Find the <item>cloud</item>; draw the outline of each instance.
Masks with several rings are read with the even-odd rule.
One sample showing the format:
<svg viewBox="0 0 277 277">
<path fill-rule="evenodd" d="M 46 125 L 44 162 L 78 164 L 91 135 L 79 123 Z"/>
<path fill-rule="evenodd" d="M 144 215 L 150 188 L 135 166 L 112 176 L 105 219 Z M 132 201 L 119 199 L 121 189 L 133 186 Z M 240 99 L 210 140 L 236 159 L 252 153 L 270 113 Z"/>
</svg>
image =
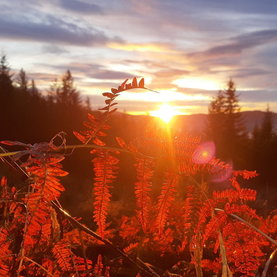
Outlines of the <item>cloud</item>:
<svg viewBox="0 0 277 277">
<path fill-rule="evenodd" d="M 199 52 L 195 52 L 188 55 L 191 58 L 195 59 L 200 58 L 200 59 L 220 57 L 221 56 L 237 55 L 242 53 L 244 51 L 277 40 L 277 29 L 268 29 L 270 30 L 265 30 L 253 32 L 245 34 L 231 38 L 231 42 L 221 45 L 213 47 L 205 51 Z"/>
<path fill-rule="evenodd" d="M 123 80 L 128 78 L 132 78 L 133 76 L 134 75 L 130 74 L 124 72 L 108 70 L 99 70 L 98 72 L 90 74 L 87 74 L 91 77 L 97 79 L 114 80 L 118 79 Z"/>
<path fill-rule="evenodd" d="M 48 65 L 50 64 L 42 64 L 42 65 L 57 69 L 62 71 L 63 72 L 69 69 L 74 73 L 75 72 L 80 74 L 82 73 L 87 74 L 90 72 L 97 72 L 103 67 L 99 64 L 93 63 L 72 62 L 71 62 L 67 64 L 62 64 L 58 65 L 54 64 Z"/>
<path fill-rule="evenodd" d="M 233 77 L 232 78 L 238 79 L 250 77 L 271 74 L 271 72 L 267 70 L 255 68 L 240 68 L 242 69 L 238 69 L 235 71 L 229 71 L 229 75 Z"/>
<path fill-rule="evenodd" d="M 211 12 L 224 13 L 228 13 L 251 14 L 272 14 L 276 13 L 277 9 L 277 5 L 276 0 L 266 0 L 262 1 L 258 0 L 247 0 L 243 1 L 239 0 L 226 1 L 218 0 L 209 0 L 209 3 L 205 0 L 196 0 L 192 2 L 188 0 L 172 0 L 167 3 L 170 3 L 169 7 L 179 7 L 178 11 L 179 10 L 183 11 L 184 10 L 188 10 L 187 6 L 190 5 L 189 10 L 192 12 L 198 11 L 198 13 L 202 13 L 199 10 L 201 6 L 205 12 L 208 11 L 209 15 Z"/>
<path fill-rule="evenodd" d="M 109 38 L 105 33 L 94 28 L 84 28 L 77 25 L 73 23 L 62 20 L 49 15 L 42 18 L 42 22 L 37 20 L 34 22 L 26 18 L 7 19 L 3 17 L 0 17 L 0 37 L 10 39 L 33 41 L 40 41 L 45 42 L 58 43 L 82 46 L 103 45 L 110 41 L 120 41 L 120 38 Z"/>
<path fill-rule="evenodd" d="M 73 62 L 75 63 L 70 63 L 66 65 L 54 65 L 50 67 L 55 68 L 63 71 L 63 72 L 69 69 L 72 73 L 74 78 L 75 74 L 79 75 L 79 78 L 90 78 L 102 80 L 123 80 L 128 78 L 132 78 L 133 76 L 132 74 L 120 71 L 117 71 L 108 69 L 102 65 L 94 63 L 83 63 Z"/>
<path fill-rule="evenodd" d="M 108 48 L 109 47 L 113 49 L 128 51 L 148 52 L 173 52 L 174 50 L 174 46 L 167 43 L 134 43 L 112 42 L 108 44 Z"/>
<path fill-rule="evenodd" d="M 154 73 L 154 75 L 158 78 L 166 78 L 173 79 L 181 76 L 190 74 L 190 71 L 171 68 L 169 68 L 167 69 L 161 70 Z"/>
<path fill-rule="evenodd" d="M 44 54 L 46 51 L 46 53 L 57 54 L 63 54 L 68 53 L 70 52 L 63 47 L 60 47 L 54 44 L 50 44 L 45 46 L 44 46 L 42 50 Z"/>
<path fill-rule="evenodd" d="M 101 14 L 103 13 L 102 9 L 98 5 L 91 3 L 87 3 L 82 1 L 74 0 L 60 0 L 61 7 L 67 10 L 72 11 L 77 13 L 86 14 Z"/>
<path fill-rule="evenodd" d="M 240 91 L 238 90 L 239 97 L 241 102 L 247 102 L 258 103 L 256 102 L 263 103 L 270 103 L 277 102 L 277 99 L 276 90 L 258 90 Z"/>
</svg>

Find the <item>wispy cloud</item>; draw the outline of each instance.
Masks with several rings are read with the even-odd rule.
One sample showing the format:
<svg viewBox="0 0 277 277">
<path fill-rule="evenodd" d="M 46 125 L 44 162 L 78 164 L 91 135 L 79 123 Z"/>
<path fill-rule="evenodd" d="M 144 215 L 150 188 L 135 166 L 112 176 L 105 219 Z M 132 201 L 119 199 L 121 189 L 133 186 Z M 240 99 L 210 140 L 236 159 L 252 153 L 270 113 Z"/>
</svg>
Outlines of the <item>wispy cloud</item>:
<svg viewBox="0 0 277 277">
<path fill-rule="evenodd" d="M 187 56 L 193 59 L 204 59 L 215 58 L 223 56 L 227 56 L 238 55 L 249 49 L 257 47 L 261 45 L 266 44 L 273 41 L 277 41 L 277 29 L 269 29 L 271 30 L 266 30 L 253 32 L 241 35 L 230 39 L 230 42 L 220 45 L 216 46 L 204 51 L 191 53 Z"/>
<path fill-rule="evenodd" d="M 103 11 L 100 6 L 96 5 L 97 4 L 76 0 L 60 0 L 61 7 L 67 10 L 72 11 L 76 13 L 87 14 L 102 14 L 103 12 Z"/>
<path fill-rule="evenodd" d="M 36 21 L 32 21 L 26 18 L 15 18 L 17 19 L 10 18 L 0 17 L 0 37 L 8 39 L 25 40 L 48 42 L 82 46 L 103 45 L 111 41 L 115 41 L 117 42 L 122 41 L 118 38 L 114 37 L 108 37 L 104 32 L 92 27 L 88 29 L 77 25 L 71 22 L 66 21 L 53 16 L 47 15 L 49 16 L 44 16 L 43 20 Z"/>
</svg>

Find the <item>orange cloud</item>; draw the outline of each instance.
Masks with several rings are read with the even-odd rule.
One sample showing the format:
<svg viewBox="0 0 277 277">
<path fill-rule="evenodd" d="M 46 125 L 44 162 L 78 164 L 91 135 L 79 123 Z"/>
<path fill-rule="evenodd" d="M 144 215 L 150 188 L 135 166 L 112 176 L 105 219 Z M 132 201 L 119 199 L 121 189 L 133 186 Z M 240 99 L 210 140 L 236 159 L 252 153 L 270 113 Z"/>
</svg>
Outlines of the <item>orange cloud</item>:
<svg viewBox="0 0 277 277">
<path fill-rule="evenodd" d="M 123 43 L 111 42 L 107 44 L 108 47 L 114 49 L 128 51 L 148 52 L 173 52 L 174 50 L 170 48 L 171 47 L 167 44 L 157 43 Z"/>
</svg>

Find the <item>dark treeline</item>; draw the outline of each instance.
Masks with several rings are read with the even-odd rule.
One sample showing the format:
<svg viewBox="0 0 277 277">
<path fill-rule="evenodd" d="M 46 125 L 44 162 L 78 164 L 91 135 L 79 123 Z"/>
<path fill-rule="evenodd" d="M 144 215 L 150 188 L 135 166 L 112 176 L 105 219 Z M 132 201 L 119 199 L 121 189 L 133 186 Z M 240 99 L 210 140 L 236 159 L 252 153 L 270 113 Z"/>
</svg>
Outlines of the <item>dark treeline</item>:
<svg viewBox="0 0 277 277">
<path fill-rule="evenodd" d="M 47 91 L 42 93 L 37 88 L 34 80 L 29 80 L 27 75 L 23 69 L 17 74 L 12 75 L 6 57 L 2 56 L 0 64 L 0 140 L 14 140 L 29 143 L 48 141 L 58 133 L 62 131 L 66 133 L 67 143 L 78 143 L 71 131 L 82 129 L 82 123 L 85 119 L 87 112 L 91 112 L 88 101 L 83 101 L 73 82 L 73 77 L 70 71 L 66 71 L 60 80 L 54 80 Z M 203 136 L 204 140 L 213 140 L 216 145 L 216 155 L 224 161 L 232 163 L 235 169 L 257 170 L 260 175 L 251 184 L 252 188 L 258 189 L 258 206 L 266 212 L 266 208 L 270 210 L 276 208 L 277 198 L 277 135 L 273 129 L 272 114 L 267 108 L 262 124 L 255 127 L 251 133 L 247 132 L 240 111 L 239 101 L 234 81 L 229 81 L 226 89 L 218 92 L 210 104 L 207 125 Z M 74 155 L 68 155 L 65 165 L 65 169 L 71 172 L 70 176 L 64 179 L 67 190 L 63 196 L 65 207 L 87 211 L 90 218 L 90 206 L 87 210 L 84 203 L 89 203 L 91 192 L 92 174 L 90 162 L 91 157 L 83 151 L 74 151 Z M 123 114 L 115 114 L 112 124 L 112 134 L 128 140 L 142 134 L 147 118 L 136 118 Z M 130 157 L 125 156 L 122 160 L 123 165 L 120 170 L 119 181 L 120 187 L 114 197 L 120 198 L 123 190 L 128 195 L 128 184 L 134 183 L 135 172 L 125 166 L 130 163 Z M 1 166 L 1 175 L 13 175 Z"/>
<path fill-rule="evenodd" d="M 52 136 L 61 131 L 69 133 L 80 126 L 85 117 L 88 108 L 83 104 L 79 93 L 74 86 L 73 78 L 69 70 L 66 72 L 60 81 L 54 80 L 46 94 L 42 95 L 36 86 L 34 80 L 29 80 L 27 75 L 22 68 L 17 75 L 11 75 L 9 67 L 5 55 L 0 60 L 0 97 L 1 113 L 0 122 L 1 126 L 0 131 L 0 135 L 1 139 L 20 140 L 29 143 L 34 143 L 40 141 L 50 140 Z"/>
<path fill-rule="evenodd" d="M 244 123 L 244 119 L 240 110 L 239 100 L 234 81 L 230 80 L 225 90 L 219 92 L 210 104 L 209 108 L 208 121 L 205 137 L 215 142 L 218 157 L 224 161 L 232 163 L 234 169 L 241 169 L 256 170 L 259 176 L 250 183 L 258 190 L 261 208 L 266 208 L 270 209 L 276 207 L 277 199 L 277 135 L 273 127 L 273 121 L 272 113 L 268 106 L 260 125 L 255 126 L 254 130 L 249 133 L 246 129 Z"/>
</svg>

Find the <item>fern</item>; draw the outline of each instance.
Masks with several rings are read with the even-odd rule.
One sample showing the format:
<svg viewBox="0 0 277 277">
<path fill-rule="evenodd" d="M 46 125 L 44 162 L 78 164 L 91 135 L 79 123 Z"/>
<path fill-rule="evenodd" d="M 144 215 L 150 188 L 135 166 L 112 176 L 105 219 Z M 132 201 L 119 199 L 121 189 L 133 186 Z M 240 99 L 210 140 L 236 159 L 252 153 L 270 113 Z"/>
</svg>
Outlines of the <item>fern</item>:
<svg viewBox="0 0 277 277">
<path fill-rule="evenodd" d="M 149 194 L 151 190 L 151 178 L 153 174 L 152 166 L 151 161 L 149 161 L 145 159 L 141 159 L 137 158 L 137 161 L 135 165 L 137 173 L 137 177 L 138 181 L 135 184 L 135 193 L 137 205 L 137 216 L 140 223 L 144 232 L 147 232 L 148 228 L 149 220 L 149 216 L 151 204 L 150 201 L 150 196 Z"/>
<path fill-rule="evenodd" d="M 107 227 L 106 223 L 107 211 L 111 196 L 110 190 L 111 184 L 115 178 L 115 173 L 117 169 L 117 165 L 119 160 L 110 153 L 106 151 L 93 150 L 93 153 L 97 152 L 97 156 L 92 161 L 94 166 L 95 180 L 93 192 L 94 192 L 94 209 L 93 216 L 94 220 L 98 227 L 98 231 L 101 237 L 103 238 L 105 234 L 106 227 Z"/>
<path fill-rule="evenodd" d="M 13 260 L 12 253 L 11 248 L 10 250 L 11 244 L 11 239 L 9 236 L 8 230 L 2 227 L 1 229 L 0 227 L 0 276 L 8 276 L 8 272 L 9 272 L 12 265 Z"/>
<path fill-rule="evenodd" d="M 69 247 L 67 246 L 65 242 L 61 241 L 57 243 L 56 243 L 53 248 L 53 254 L 56 260 L 57 264 L 62 272 L 69 272 L 73 270 L 72 261 L 73 254 Z"/>
<path fill-rule="evenodd" d="M 256 200 L 256 191 L 251 189 L 240 189 L 239 191 L 231 189 L 227 190 L 221 191 L 217 191 L 213 193 L 213 197 L 216 199 L 228 199 L 229 202 L 235 202 L 239 200 L 252 201 Z"/>
<path fill-rule="evenodd" d="M 178 175 L 172 173 L 168 173 L 165 179 L 165 181 L 162 187 L 160 195 L 158 198 L 157 211 L 156 224 L 159 234 L 161 234 L 165 226 L 168 214 L 169 208 L 170 207 L 173 200 L 174 200 L 174 196 L 176 191 L 176 187 L 179 181 L 179 179 Z"/>
</svg>

